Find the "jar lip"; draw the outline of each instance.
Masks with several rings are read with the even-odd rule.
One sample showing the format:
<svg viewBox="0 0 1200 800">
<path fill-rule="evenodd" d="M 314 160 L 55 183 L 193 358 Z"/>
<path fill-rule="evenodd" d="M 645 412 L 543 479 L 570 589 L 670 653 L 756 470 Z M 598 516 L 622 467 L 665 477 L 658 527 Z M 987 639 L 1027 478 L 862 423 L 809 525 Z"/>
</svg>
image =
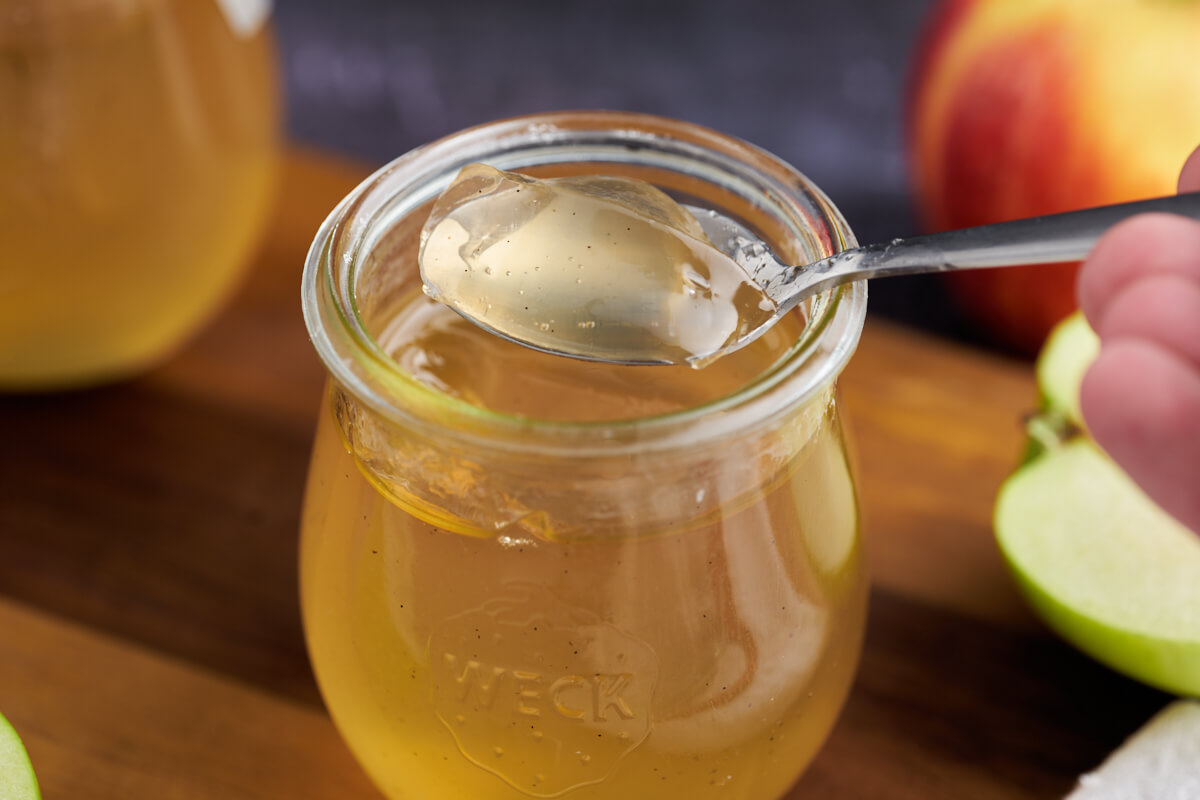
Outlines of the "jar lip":
<svg viewBox="0 0 1200 800">
<path fill-rule="evenodd" d="M 730 181 L 765 207 L 812 231 L 814 220 L 826 229 L 829 254 L 857 244 L 841 213 L 811 181 L 780 159 L 744 141 L 694 124 L 648 114 L 612 111 L 564 111 L 516 117 L 472 127 L 412 150 L 380 168 L 351 191 L 323 221 L 308 253 L 303 274 L 302 307 L 310 339 L 334 381 L 375 412 L 401 425 L 430 425 L 449 437 L 486 441 L 493 447 L 506 441 L 516 449 L 606 453 L 636 442 L 637 451 L 695 444 L 756 425 L 809 398 L 835 379 L 857 346 L 866 312 L 866 284 L 860 282 L 835 288 L 815 297 L 812 316 L 799 340 L 777 362 L 733 392 L 699 405 L 657 415 L 598 421 L 550 420 L 485 409 L 435 389 L 407 373 L 377 345 L 359 316 L 354 282 L 361 257 L 395 220 L 437 196 L 462 165 L 481 160 L 503 169 L 513 169 L 536 153 L 530 164 L 588 161 L 603 146 L 624 153 L 646 153 L 649 161 L 697 158 L 699 165 Z M 702 434 L 692 423 L 708 418 Z"/>
</svg>

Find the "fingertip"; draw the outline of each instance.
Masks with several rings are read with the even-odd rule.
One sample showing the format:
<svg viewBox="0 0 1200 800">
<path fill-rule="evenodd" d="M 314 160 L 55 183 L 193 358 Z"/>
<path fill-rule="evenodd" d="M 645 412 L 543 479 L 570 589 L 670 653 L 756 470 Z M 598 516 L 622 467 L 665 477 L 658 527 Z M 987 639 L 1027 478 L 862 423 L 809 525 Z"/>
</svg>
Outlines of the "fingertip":
<svg viewBox="0 0 1200 800">
<path fill-rule="evenodd" d="M 1098 329 L 1104 309 L 1123 283 L 1130 264 L 1139 257 L 1147 236 L 1153 236 L 1153 224 L 1148 222 L 1143 215 L 1122 221 L 1111 228 L 1100 237 L 1082 264 L 1077 277 L 1077 296 L 1081 309 L 1094 329 Z"/>
<path fill-rule="evenodd" d="M 1084 419 L 1092 437 L 1152 499 L 1194 531 L 1200 532 L 1200 494 L 1195 490 L 1200 476 L 1200 369 L 1152 342 L 1136 339 L 1120 339 L 1104 343 L 1100 354 L 1084 376 L 1080 398 Z"/>
<path fill-rule="evenodd" d="M 1171 214 L 1155 213 L 1138 215 L 1118 223 L 1101 237 L 1081 266 L 1076 285 L 1078 303 L 1094 329 L 1101 330 L 1107 307 L 1129 282 L 1139 277 L 1159 273 L 1179 274 L 1200 281 L 1200 223 Z"/>
<path fill-rule="evenodd" d="M 1142 338 L 1123 337 L 1104 341 L 1100 353 L 1085 374 L 1081 388 L 1081 409 L 1090 433 L 1107 449 L 1111 445 L 1119 449 L 1127 444 L 1137 445 L 1153 439 L 1166 443 L 1175 432 L 1185 432 L 1200 437 L 1200 368 L 1178 354 L 1156 342 Z M 1200 465 L 1200 448 L 1196 456 Z"/>
<path fill-rule="evenodd" d="M 1140 340 L 1150 342 L 1187 361 L 1200 371 L 1200 281 L 1172 273 L 1153 273 L 1136 277 L 1127 283 L 1107 304 L 1103 316 L 1095 330 L 1103 341 Z"/>
<path fill-rule="evenodd" d="M 1187 192 L 1200 191 L 1200 146 L 1190 154 L 1181 171 L 1178 186 L 1179 193 Z"/>
</svg>

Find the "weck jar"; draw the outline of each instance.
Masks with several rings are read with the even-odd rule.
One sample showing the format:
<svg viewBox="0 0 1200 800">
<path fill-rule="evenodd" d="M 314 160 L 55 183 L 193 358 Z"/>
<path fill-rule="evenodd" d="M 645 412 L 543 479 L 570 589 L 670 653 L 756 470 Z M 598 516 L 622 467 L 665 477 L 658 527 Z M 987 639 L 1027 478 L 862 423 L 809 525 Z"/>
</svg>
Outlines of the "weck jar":
<svg viewBox="0 0 1200 800">
<path fill-rule="evenodd" d="M 830 732 L 852 682 L 861 646 L 868 590 L 853 476 L 838 403 L 836 379 L 856 346 L 865 314 L 866 286 L 854 284 L 824 293 L 796 310 L 756 342 L 701 369 L 593 364 L 527 350 L 481 330 L 423 294 L 416 258 L 420 232 L 434 200 L 463 166 L 476 161 L 537 176 L 615 174 L 648 181 L 683 203 L 716 209 L 744 224 L 785 259 L 814 260 L 855 244 L 846 222 L 823 194 L 792 167 L 739 140 L 683 122 L 629 113 L 574 112 L 523 117 L 469 129 L 399 157 L 353 191 L 324 222 L 309 253 L 303 280 L 303 309 L 314 347 L 329 371 L 328 389 L 318 421 L 302 523 L 301 583 L 304 624 L 318 683 L 339 730 L 369 774 L 389 798 L 471 799 L 777 798 L 795 781 Z"/>
</svg>

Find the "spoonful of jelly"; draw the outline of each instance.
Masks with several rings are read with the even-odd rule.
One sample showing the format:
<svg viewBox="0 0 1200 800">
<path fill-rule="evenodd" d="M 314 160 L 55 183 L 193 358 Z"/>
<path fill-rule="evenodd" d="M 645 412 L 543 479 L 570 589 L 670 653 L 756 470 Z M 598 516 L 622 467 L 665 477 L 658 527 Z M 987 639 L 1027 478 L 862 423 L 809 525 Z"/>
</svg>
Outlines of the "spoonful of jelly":
<svg viewBox="0 0 1200 800">
<path fill-rule="evenodd" d="M 1161 198 L 902 239 L 851 249 L 808 265 L 783 264 L 749 229 L 715 211 L 683 206 L 649 183 L 618 176 L 579 176 L 539 179 L 473 163 L 464 168 L 437 201 L 422 232 L 419 259 L 425 292 L 491 332 L 534 349 L 581 359 L 630 364 L 688 364 L 699 367 L 754 340 L 806 298 L 843 283 L 877 277 L 985 267 L 1070 261 L 1083 258 L 1101 233 L 1121 219 L 1145 211 L 1162 211 L 1200 218 L 1200 193 Z"/>
</svg>

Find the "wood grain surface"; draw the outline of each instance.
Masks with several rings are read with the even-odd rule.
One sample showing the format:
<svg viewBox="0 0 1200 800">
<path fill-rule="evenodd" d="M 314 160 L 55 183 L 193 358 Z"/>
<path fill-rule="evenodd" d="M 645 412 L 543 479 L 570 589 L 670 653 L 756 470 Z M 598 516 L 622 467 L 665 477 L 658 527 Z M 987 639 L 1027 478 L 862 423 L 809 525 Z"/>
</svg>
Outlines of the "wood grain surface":
<svg viewBox="0 0 1200 800">
<path fill-rule="evenodd" d="M 323 371 L 306 338 L 299 310 L 300 269 L 319 220 L 367 171 L 318 153 L 292 151 L 287 161 L 276 214 L 244 284 L 223 313 L 182 351 L 156 370 L 121 384 L 75 392 L 0 396 L 0 709 L 25 737 L 47 799 L 140 798 L 379 798 L 341 743 L 320 702 L 307 660 L 299 619 L 296 567 L 299 508 Z M 1057 798 L 1166 702 L 1166 697 L 1100 668 L 1047 633 L 1022 604 L 994 546 L 989 519 L 995 492 L 1022 452 L 1021 418 L 1036 400 L 1030 367 L 871 320 L 842 384 L 856 446 L 875 588 L 865 649 L 857 683 L 832 738 L 788 798 Z"/>
</svg>

